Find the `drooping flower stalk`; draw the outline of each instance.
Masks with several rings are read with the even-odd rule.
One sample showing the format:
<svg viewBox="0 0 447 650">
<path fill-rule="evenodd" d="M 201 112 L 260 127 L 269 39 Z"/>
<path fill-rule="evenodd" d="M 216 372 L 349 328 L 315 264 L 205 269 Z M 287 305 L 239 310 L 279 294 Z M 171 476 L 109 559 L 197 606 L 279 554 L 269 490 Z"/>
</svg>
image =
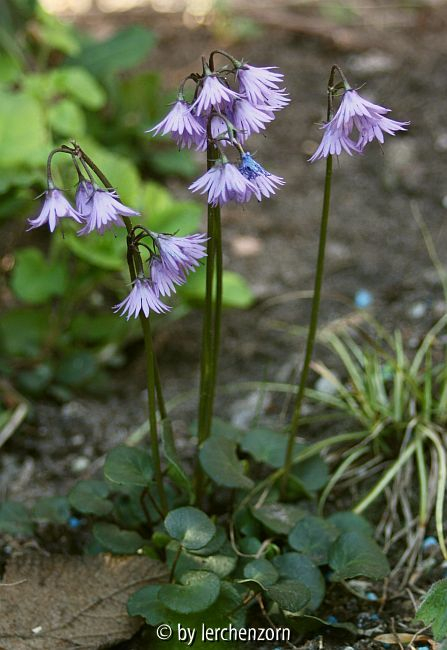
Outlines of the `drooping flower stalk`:
<svg viewBox="0 0 447 650">
<path fill-rule="evenodd" d="M 309 326 L 303 363 L 290 428 L 281 485 L 282 495 L 286 494 L 288 479 L 292 466 L 296 435 L 300 424 L 301 412 L 317 331 L 321 293 L 324 271 L 324 266 L 331 193 L 333 155 L 339 155 L 343 150 L 350 155 L 362 153 L 367 144 L 376 138 L 383 143 L 383 131 L 392 135 L 397 131 L 404 130 L 408 122 L 398 122 L 383 116 L 390 111 L 361 98 L 356 91 L 352 89 L 343 72 L 338 66 L 334 65 L 331 70 L 328 83 L 328 96 L 327 123 L 323 126 L 324 132 L 322 140 L 314 155 L 310 158 L 310 162 L 326 157 L 326 171 L 316 270 Z M 343 92 L 340 106 L 334 115 L 333 101 L 339 90 Z M 355 129 L 359 138 L 356 143 L 350 138 Z M 342 81 L 334 86 L 335 76 L 337 72 Z"/>
<path fill-rule="evenodd" d="M 154 467 L 154 471 L 161 511 L 166 515 L 168 507 L 164 486 L 160 455 L 156 414 L 156 391 L 161 417 L 166 417 L 166 413 L 156 360 L 154 352 L 150 321 L 150 315 L 146 316 L 140 311 L 140 321 L 143 333 L 146 356 L 146 365 L 148 400 L 148 410 L 151 452 Z M 137 277 L 136 264 L 140 271 L 143 265 L 138 247 L 131 247 L 132 224 L 128 216 L 123 215 L 122 219 L 128 234 L 128 247 L 127 260 L 131 281 L 135 282 Z M 94 172 L 106 188 L 111 188 L 112 185 L 107 178 L 83 150 L 77 147 L 77 154 Z"/>
</svg>

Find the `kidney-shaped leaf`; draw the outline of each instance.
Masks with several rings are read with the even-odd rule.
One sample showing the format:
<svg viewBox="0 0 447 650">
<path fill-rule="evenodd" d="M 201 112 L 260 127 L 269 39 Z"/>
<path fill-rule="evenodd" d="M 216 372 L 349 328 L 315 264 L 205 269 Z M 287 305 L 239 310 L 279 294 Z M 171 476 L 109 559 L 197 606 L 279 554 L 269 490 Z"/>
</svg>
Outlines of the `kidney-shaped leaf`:
<svg viewBox="0 0 447 650">
<path fill-rule="evenodd" d="M 313 560 L 317 565 L 327 564 L 329 548 L 338 535 L 336 527 L 323 519 L 315 516 L 310 515 L 300 519 L 290 533 L 288 539 L 290 545 L 293 549 L 303 553 Z"/>
<path fill-rule="evenodd" d="M 267 596 L 277 603 L 281 609 L 295 613 L 300 611 L 306 606 L 310 599 L 311 594 L 308 588 L 301 582 L 293 580 L 286 580 L 269 587 L 266 591 Z"/>
<path fill-rule="evenodd" d="M 254 581 L 264 588 L 274 585 L 277 581 L 279 576 L 277 570 L 270 561 L 264 558 L 259 558 L 248 563 L 244 568 L 244 575 L 246 579 Z"/>
<path fill-rule="evenodd" d="M 443 579 L 433 584 L 424 599 L 415 616 L 415 621 L 422 621 L 426 626 L 431 624 L 435 640 L 440 641 L 447 637 L 447 579 Z"/>
<path fill-rule="evenodd" d="M 309 589 L 311 596 L 310 600 L 307 606 L 312 611 L 317 609 L 323 600 L 325 592 L 325 582 L 322 574 L 316 566 L 307 556 L 300 553 L 291 552 L 274 558 L 273 563 L 279 573 L 281 579 L 289 579 L 296 580 L 305 585 Z"/>
<path fill-rule="evenodd" d="M 361 533 L 355 532 L 349 532 L 341 535 L 330 548 L 329 553 L 329 565 L 334 571 L 331 580 L 336 581 L 362 576 L 373 579 L 383 579 L 389 572 L 390 568 L 386 557 L 374 540 Z"/>
<path fill-rule="evenodd" d="M 104 474 L 107 479 L 113 483 L 121 485 L 147 487 L 151 480 L 153 475 L 152 461 L 149 453 L 141 449 L 122 445 L 111 450 L 107 455 L 104 467 Z"/>
<path fill-rule="evenodd" d="M 93 527 L 93 534 L 96 540 L 106 549 L 117 554 L 131 554 L 135 552 L 144 545 L 145 541 L 137 532 L 133 531 L 122 530 L 117 526 L 113 524 L 104 522 L 96 522 Z"/>
<path fill-rule="evenodd" d="M 84 480 L 77 483 L 68 494 L 68 500 L 71 506 L 80 512 L 86 514 L 95 514 L 101 516 L 108 514 L 112 510 L 113 504 L 106 498 L 109 493 L 109 488 L 105 482 L 94 480 Z"/>
<path fill-rule="evenodd" d="M 220 436 L 214 436 L 205 441 L 200 450 L 199 455 L 201 464 L 204 470 L 211 479 L 219 485 L 231 488 L 250 489 L 254 484 L 250 478 L 244 475 L 243 467 L 236 455 L 236 443 L 233 441 Z"/>
<path fill-rule="evenodd" d="M 204 547 L 214 537 L 216 530 L 215 525 L 205 513 L 194 507 L 187 506 L 173 510 L 169 512 L 164 522 L 166 530 L 171 537 L 179 541 L 187 550 L 195 550 Z"/>
<path fill-rule="evenodd" d="M 185 614 L 203 611 L 212 605 L 218 598 L 220 591 L 220 581 L 217 575 L 204 571 L 191 571 L 184 574 L 181 579 L 180 584 L 171 584 L 161 587 L 158 597 L 162 604 L 174 611 Z"/>
</svg>

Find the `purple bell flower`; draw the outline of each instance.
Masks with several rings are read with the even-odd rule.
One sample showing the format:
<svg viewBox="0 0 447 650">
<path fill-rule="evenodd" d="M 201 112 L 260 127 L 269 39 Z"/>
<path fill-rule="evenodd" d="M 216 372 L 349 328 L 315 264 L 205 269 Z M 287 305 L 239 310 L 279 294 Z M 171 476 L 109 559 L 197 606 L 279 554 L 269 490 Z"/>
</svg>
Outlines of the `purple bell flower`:
<svg viewBox="0 0 447 650">
<path fill-rule="evenodd" d="M 189 148 L 193 145 L 197 145 L 201 143 L 206 135 L 206 131 L 203 125 L 193 112 L 190 104 L 183 100 L 179 99 L 174 103 L 173 107 L 166 117 L 154 127 L 145 132 L 149 133 L 153 131 L 153 135 L 165 135 L 170 133 L 180 148 Z"/>
<path fill-rule="evenodd" d="M 160 295 L 169 297 L 171 294 L 176 292 L 175 284 L 179 286 L 185 283 L 186 279 L 184 272 L 180 269 L 164 263 L 163 259 L 158 256 L 152 256 L 150 262 L 150 273 L 153 287 L 157 295 Z"/>
<path fill-rule="evenodd" d="M 206 256 L 206 248 L 205 243 L 207 240 L 206 234 L 195 234 L 183 237 L 177 237 L 172 235 L 151 233 L 155 244 L 159 252 L 162 264 L 168 271 L 171 275 L 171 280 L 179 285 L 184 282 L 177 281 L 187 273 L 196 269 L 199 265 L 199 260 Z"/>
<path fill-rule="evenodd" d="M 242 175 L 248 179 L 255 188 L 253 192 L 258 200 L 261 200 L 262 196 L 269 198 L 271 195 L 276 193 L 275 190 L 280 186 L 286 184 L 283 178 L 270 173 L 266 170 L 257 162 L 253 159 L 249 152 L 245 152 L 241 158 L 241 162 L 239 169 Z"/>
<path fill-rule="evenodd" d="M 155 290 L 151 281 L 147 278 L 138 277 L 134 280 L 132 289 L 127 297 L 121 302 L 112 308 L 115 313 L 121 312 L 120 316 L 125 316 L 128 321 L 133 315 L 136 319 L 142 311 L 146 319 L 151 311 L 158 313 L 164 313 L 170 310 L 170 307 L 164 304 L 160 299 Z"/>
<path fill-rule="evenodd" d="M 75 201 L 76 209 L 81 216 L 85 216 L 89 213 L 91 208 L 89 202 L 94 191 L 94 186 L 92 182 L 88 180 L 84 179 L 79 182 L 77 188 L 75 197 Z"/>
<path fill-rule="evenodd" d="M 84 226 L 78 231 L 78 235 L 86 235 L 96 230 L 101 235 L 108 229 L 114 226 L 125 226 L 121 216 L 125 216 L 130 217 L 135 216 L 139 216 L 140 213 L 126 206 L 119 201 L 119 195 L 113 190 L 109 190 L 96 187 L 84 205 L 84 210 L 83 217 L 86 222 Z"/>
<path fill-rule="evenodd" d="M 208 203 L 215 206 L 224 204 L 231 200 L 242 203 L 248 201 L 253 192 L 257 195 L 257 188 L 240 171 L 234 164 L 228 162 L 218 161 L 209 170 L 188 187 L 193 192 L 208 193 Z"/>
<path fill-rule="evenodd" d="M 405 131 L 410 122 L 398 122 L 385 116 L 391 110 L 375 104 L 363 98 L 353 89 L 347 89 L 344 93 L 339 107 L 332 120 L 323 127 L 325 131 L 323 135 L 323 139 L 314 155 L 310 158 L 310 162 L 334 154 L 339 155 L 343 149 L 350 155 L 354 153 L 362 153 L 367 144 L 376 138 L 382 144 L 384 140 L 384 133 L 394 135 L 398 131 Z M 358 139 L 355 144 L 351 138 L 353 131 L 358 133 Z"/>
<path fill-rule="evenodd" d="M 198 116 L 201 116 L 205 114 L 212 108 L 218 109 L 222 107 L 226 107 L 231 106 L 232 102 L 240 97 L 240 95 L 226 86 L 216 75 L 207 75 L 202 84 L 198 97 L 192 106 Z"/>
<path fill-rule="evenodd" d="M 283 82 L 284 75 L 279 72 L 273 72 L 278 69 L 275 67 L 257 67 L 247 64 L 243 64 L 237 71 L 236 77 L 239 83 L 239 89 L 242 94 L 243 92 L 250 102 L 255 105 L 261 105 L 269 102 L 274 95 L 280 90 L 280 86 Z"/>
<path fill-rule="evenodd" d="M 42 226 L 48 223 L 50 231 L 54 232 L 59 219 L 68 217 L 73 218 L 77 223 L 82 223 L 81 215 L 76 211 L 65 197 L 62 191 L 56 188 L 50 188 L 45 193 L 46 197 L 42 208 L 38 216 L 33 219 L 28 219 L 29 230 Z"/>
<path fill-rule="evenodd" d="M 244 97 L 234 102 L 233 118 L 233 122 L 240 135 L 239 140 L 243 142 L 247 138 L 253 133 L 258 133 L 266 128 L 266 124 L 272 121 L 274 116 L 271 108 L 268 113 L 261 107 L 256 106 L 249 100 Z"/>
</svg>

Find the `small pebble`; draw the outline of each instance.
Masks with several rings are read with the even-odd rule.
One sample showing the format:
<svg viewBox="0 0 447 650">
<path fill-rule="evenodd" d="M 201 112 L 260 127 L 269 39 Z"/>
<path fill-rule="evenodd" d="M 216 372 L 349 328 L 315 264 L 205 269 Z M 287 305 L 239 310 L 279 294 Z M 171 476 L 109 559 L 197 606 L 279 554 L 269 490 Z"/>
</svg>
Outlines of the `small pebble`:
<svg viewBox="0 0 447 650">
<path fill-rule="evenodd" d="M 368 290 L 364 289 L 359 289 L 355 294 L 354 300 L 356 308 L 363 309 L 369 307 L 374 301 L 372 294 Z"/>
<path fill-rule="evenodd" d="M 439 546 L 438 542 L 435 537 L 431 536 L 429 536 L 424 539 L 423 544 L 423 548 L 424 550 L 428 550 L 431 548 L 437 547 Z"/>
<path fill-rule="evenodd" d="M 332 624 L 338 623 L 338 621 L 337 617 L 333 615 L 329 615 L 328 617 L 327 615 L 326 621 L 327 623 Z"/>
<path fill-rule="evenodd" d="M 366 595 L 367 600 L 372 601 L 376 601 L 378 600 L 378 596 L 373 592 L 367 592 Z"/>
<path fill-rule="evenodd" d="M 71 464 L 71 468 L 73 472 L 79 473 L 84 471 L 89 466 L 90 462 L 90 461 L 87 457 L 81 456 L 75 459 L 74 459 L 72 463 Z"/>
<path fill-rule="evenodd" d="M 71 516 L 68 521 L 68 524 L 70 528 L 75 529 L 79 528 L 82 524 L 82 521 L 78 518 L 74 516 Z"/>
<path fill-rule="evenodd" d="M 410 317 L 414 319 L 419 319 L 423 317 L 426 313 L 427 311 L 427 305 L 423 302 L 417 302 L 410 307 L 408 311 Z"/>
</svg>

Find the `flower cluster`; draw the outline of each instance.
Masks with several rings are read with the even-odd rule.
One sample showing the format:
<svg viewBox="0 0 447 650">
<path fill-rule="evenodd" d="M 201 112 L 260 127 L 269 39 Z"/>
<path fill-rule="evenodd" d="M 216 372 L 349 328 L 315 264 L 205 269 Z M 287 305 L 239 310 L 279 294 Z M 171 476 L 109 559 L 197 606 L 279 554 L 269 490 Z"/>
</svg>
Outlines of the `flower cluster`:
<svg viewBox="0 0 447 650">
<path fill-rule="evenodd" d="M 350 155 L 362 153 L 367 144 L 376 138 L 382 144 L 384 140 L 384 133 L 394 135 L 398 131 L 404 131 L 410 122 L 398 122 L 385 116 L 391 110 L 375 104 L 361 97 L 356 90 L 349 88 L 344 91 L 339 108 L 332 119 L 321 127 L 324 131 L 321 143 L 311 158 L 310 162 L 332 155 L 340 155 L 343 150 Z M 350 138 L 355 130 L 357 134 L 357 142 Z"/>
<path fill-rule="evenodd" d="M 160 296 L 169 297 L 175 290 L 175 285 L 182 285 L 185 281 L 188 273 L 195 270 L 199 265 L 199 260 L 206 256 L 206 236 L 202 234 L 197 234 L 184 237 L 179 237 L 147 231 L 147 235 L 152 239 L 154 250 L 151 251 L 147 269 L 147 276 L 143 268 L 135 280 L 128 296 L 120 303 L 114 307 L 114 311 L 126 316 L 127 320 L 133 316 L 136 318 L 141 312 L 147 317 L 151 311 L 158 313 L 168 312 L 171 308 L 163 302 Z"/>
<path fill-rule="evenodd" d="M 28 220 L 31 229 L 48 224 L 50 231 L 54 232 L 60 218 L 69 217 L 82 224 L 82 228 L 78 231 L 78 235 L 85 235 L 95 231 L 102 234 L 113 226 L 124 226 L 122 216 L 131 217 L 141 214 L 121 203 L 115 190 L 100 188 L 88 180 L 84 179 L 79 182 L 76 192 L 75 199 L 76 209 L 72 206 L 60 189 L 51 187 L 45 192 L 46 197 L 42 208 L 38 216 Z"/>
<path fill-rule="evenodd" d="M 106 183 L 106 179 L 91 160 L 88 164 L 81 149 L 76 144 L 74 149 L 65 146 L 54 150 L 50 153 L 48 161 L 48 188 L 45 194 L 45 200 L 38 216 L 28 220 L 30 230 L 48 224 L 50 231 L 54 232 L 60 218 L 70 218 L 82 225 L 77 234 L 81 236 L 95 232 L 101 234 L 114 226 L 126 227 L 128 235 L 128 251 L 132 260 L 131 264 L 133 281 L 131 290 L 127 297 L 112 309 L 129 319 L 133 316 L 137 317 L 142 313 L 147 318 L 151 312 L 160 314 L 169 311 L 170 307 L 163 302 L 161 296 L 168 297 L 175 292 L 177 286 L 184 284 L 189 273 L 197 268 L 201 259 L 206 256 L 206 236 L 202 234 L 180 237 L 152 232 L 139 225 L 132 227 L 128 218 L 139 216 L 139 212 L 123 204 L 114 189 L 97 186 L 93 179 L 92 170 Z M 90 178 L 84 178 L 77 160 L 75 164 L 79 178 L 75 196 L 75 207 L 72 206 L 61 190 L 54 187 L 51 170 L 52 157 L 57 151 L 71 154 L 72 158 L 79 157 Z M 140 250 L 141 245 L 149 254 L 149 259 L 145 267 Z"/>
<path fill-rule="evenodd" d="M 266 129 L 267 125 L 274 120 L 276 112 L 287 106 L 290 100 L 283 85 L 283 74 L 271 67 L 260 68 L 238 61 L 226 53 L 220 52 L 232 63 L 217 71 L 213 70 L 211 56 L 209 65 L 204 63 L 202 75 L 190 75 L 187 79 L 193 79 L 196 84 L 194 98 L 190 103 L 185 100 L 183 90 L 184 82 L 180 88 L 177 100 L 165 118 L 148 131 L 156 135 L 171 135 L 180 148 L 194 148 L 198 151 L 205 151 L 210 141 L 218 148 L 219 158 L 215 165 L 188 187 L 192 191 L 207 195 L 208 204 L 221 205 L 233 200 L 240 203 L 248 201 L 254 195 L 257 200 L 270 197 L 284 181 L 281 177 L 271 174 L 255 161 L 250 154 L 245 152 L 242 146 L 249 137 Z M 237 164 L 229 161 L 221 150 L 231 144 L 238 151 L 239 160 Z"/>
</svg>

